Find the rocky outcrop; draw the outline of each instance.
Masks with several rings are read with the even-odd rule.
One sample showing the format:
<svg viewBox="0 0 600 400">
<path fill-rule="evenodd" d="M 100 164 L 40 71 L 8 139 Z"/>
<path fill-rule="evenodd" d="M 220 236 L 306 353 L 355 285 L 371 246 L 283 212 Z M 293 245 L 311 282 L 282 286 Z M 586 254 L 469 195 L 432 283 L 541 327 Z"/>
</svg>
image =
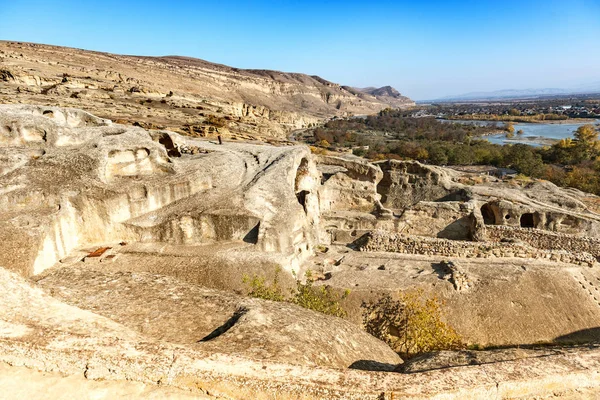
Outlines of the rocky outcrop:
<svg viewBox="0 0 600 400">
<path fill-rule="evenodd" d="M 485 231 L 487 240 L 493 242 L 522 242 L 539 249 L 552 249 L 563 250 L 571 252 L 583 252 L 588 253 L 600 260 L 600 239 L 596 238 L 557 233 L 538 229 L 528 228 L 520 228 L 509 226 L 488 226 Z"/>
<path fill-rule="evenodd" d="M 382 197 L 381 201 L 385 207 L 393 209 L 404 209 L 423 201 L 430 201 L 441 200 L 452 201 L 465 200 L 465 196 L 452 182 L 452 173 L 439 167 L 427 166 L 415 161 L 406 161 L 389 160 L 376 163 L 383 171 L 383 178 L 378 184 L 377 189 Z"/>
<path fill-rule="evenodd" d="M 320 207 L 321 212 L 351 210 L 368 212 L 377 211 L 380 197 L 376 191 L 376 186 L 382 177 L 381 169 L 359 158 L 347 158 L 328 156 L 320 156 L 317 160 L 323 177 L 319 191 Z"/>
<path fill-rule="evenodd" d="M 188 139 L 171 132 L 148 132 L 143 129 L 114 124 L 78 110 L 33 106 L 0 106 L 0 150 L 3 174 L 0 178 L 1 229 L 0 235 L 7 248 L 14 249 L 0 254 L 0 264 L 20 271 L 25 275 L 37 274 L 67 256 L 76 249 L 96 244 L 126 242 L 160 243 L 178 245 L 207 245 L 232 242 L 252 253 L 257 249 L 273 255 L 284 269 L 296 268 L 309 255 L 318 235 L 319 216 L 317 194 L 318 176 L 308 149 L 230 144 L 222 145 Z M 198 149 L 196 154 L 178 151 L 191 147 Z"/>
<path fill-rule="evenodd" d="M 600 364 L 600 354 L 596 348 L 568 351 L 545 352 L 542 358 L 522 351 L 514 357 L 496 357 L 495 363 L 484 364 L 491 357 L 471 355 L 469 359 L 483 360 L 482 365 L 463 365 L 460 355 L 451 357 L 455 366 L 437 365 L 435 369 L 421 372 L 426 365 L 421 362 L 410 365 L 408 374 L 305 366 L 264 360 L 260 361 L 227 354 L 210 353 L 183 345 L 160 341 L 96 314 L 64 303 L 49 296 L 17 276 L 0 268 L 0 288 L 11 295 L 3 298 L 5 307 L 0 308 L 0 379 L 7 391 L 4 397 L 11 400 L 40 394 L 45 398 L 63 398 L 65 391 L 106 398 L 122 395 L 131 398 L 263 398 L 270 399 L 302 396 L 307 399 L 356 399 L 429 398 L 437 396 L 453 399 L 486 397 L 527 399 L 586 394 L 593 396 L 599 392 L 597 372 Z M 151 289 L 156 294 L 163 292 L 166 299 L 176 301 L 179 296 L 172 282 L 158 280 Z M 76 286 L 55 288 L 64 296 L 71 290 L 95 290 Z M 144 282 L 144 277 L 136 284 L 136 276 L 131 276 L 134 286 Z M 125 282 L 117 280 L 111 287 L 117 287 Z M 102 293 L 101 285 L 94 292 Z M 100 296 L 108 298 L 108 293 Z"/>
<path fill-rule="evenodd" d="M 392 87 L 388 86 L 377 88 L 372 87 L 364 88 L 352 88 L 359 92 L 367 94 L 373 96 L 379 100 L 384 102 L 390 104 L 391 107 L 404 107 L 416 104 L 412 100 L 405 96 Z"/>
</svg>

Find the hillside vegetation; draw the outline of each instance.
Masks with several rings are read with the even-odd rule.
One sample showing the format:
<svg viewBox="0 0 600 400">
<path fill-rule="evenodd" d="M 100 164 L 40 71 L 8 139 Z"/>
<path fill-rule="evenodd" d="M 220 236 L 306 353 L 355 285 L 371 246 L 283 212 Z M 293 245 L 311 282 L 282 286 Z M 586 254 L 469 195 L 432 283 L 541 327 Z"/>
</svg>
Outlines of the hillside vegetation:
<svg viewBox="0 0 600 400">
<path fill-rule="evenodd" d="M 364 119 L 347 119 L 330 121 L 323 126 L 312 130 L 313 143 L 322 147 L 346 147 L 353 148 L 353 153 L 373 160 L 390 159 L 412 159 L 436 165 L 489 165 L 514 169 L 521 174 L 534 178 L 546 179 L 560 186 L 569 186 L 591 193 L 600 194 L 600 145 L 597 128 L 590 124 L 581 126 L 575 134 L 573 139 L 564 139 L 550 147 L 536 148 L 524 144 L 502 145 L 493 144 L 481 138 L 481 135 L 497 132 L 500 128 L 493 126 L 481 126 L 442 122 L 432 117 L 418 118 L 408 117 L 404 111 L 387 109 Z M 504 129 L 508 130 L 512 127 L 508 125 Z"/>
</svg>

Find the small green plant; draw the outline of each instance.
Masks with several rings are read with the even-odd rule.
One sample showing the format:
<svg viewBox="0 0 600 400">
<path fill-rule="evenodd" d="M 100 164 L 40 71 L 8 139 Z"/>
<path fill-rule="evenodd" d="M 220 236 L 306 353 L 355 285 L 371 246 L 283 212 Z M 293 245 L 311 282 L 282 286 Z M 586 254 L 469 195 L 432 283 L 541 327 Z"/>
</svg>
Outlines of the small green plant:
<svg viewBox="0 0 600 400">
<path fill-rule="evenodd" d="M 296 281 L 296 288 L 292 292 L 291 302 L 304 308 L 330 315 L 343 318 L 347 315 L 346 311 L 340 306 L 340 301 L 344 299 L 349 295 L 350 291 L 346 290 L 343 294 L 339 295 L 330 286 L 321 286 L 315 287 L 313 284 L 314 280 L 310 271 L 306 272 L 306 281 L 304 284 L 299 280 Z"/>
<path fill-rule="evenodd" d="M 276 269 L 272 284 L 266 284 L 266 280 L 265 277 L 260 277 L 256 275 L 252 276 L 244 275 L 242 279 L 243 283 L 249 286 L 250 290 L 248 294 L 249 296 L 272 301 L 285 301 L 286 299 L 279 284 L 279 277 L 280 269 Z"/>
<path fill-rule="evenodd" d="M 462 347 L 462 340 L 453 328 L 442 321 L 441 302 L 435 297 L 426 297 L 421 289 L 398 294 L 400 299 L 396 300 L 389 294 L 382 295 L 377 301 L 362 304 L 363 312 L 363 323 L 367 332 L 384 341 L 393 349 L 404 358 L 409 358 L 427 352 L 438 350 L 456 349 Z"/>
<path fill-rule="evenodd" d="M 328 286 L 314 286 L 314 280 L 310 271 L 306 272 L 306 282 L 304 283 L 296 278 L 296 287 L 290 290 L 290 296 L 285 296 L 280 284 L 279 279 L 280 269 L 276 269 L 272 283 L 267 283 L 264 277 L 244 275 L 242 280 L 249 288 L 248 296 L 254 297 L 272 301 L 283 301 L 293 303 L 305 308 L 325 314 L 343 318 L 348 314 L 339 303 L 348 296 L 351 291 L 347 290 L 341 295 Z"/>
</svg>

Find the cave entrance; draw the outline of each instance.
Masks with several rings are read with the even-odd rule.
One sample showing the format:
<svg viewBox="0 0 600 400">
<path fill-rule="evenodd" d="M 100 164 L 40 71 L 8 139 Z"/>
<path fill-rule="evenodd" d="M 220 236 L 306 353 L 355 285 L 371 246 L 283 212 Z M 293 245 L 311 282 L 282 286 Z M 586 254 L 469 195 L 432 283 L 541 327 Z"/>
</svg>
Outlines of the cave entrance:
<svg viewBox="0 0 600 400">
<path fill-rule="evenodd" d="M 496 221 L 495 220 L 495 214 L 492 208 L 489 204 L 484 204 L 481 208 L 481 212 L 484 222 L 485 225 L 494 225 Z"/>
<path fill-rule="evenodd" d="M 305 191 L 307 190 L 303 190 L 297 193 L 296 192 L 296 196 L 300 205 L 302 205 L 302 206 L 304 210 L 306 214 L 307 212 L 306 199 L 307 195 L 311 192 Z"/>
<path fill-rule="evenodd" d="M 258 242 L 260 226 L 260 222 L 259 222 L 244 236 L 243 241 L 247 243 L 253 244 L 257 244 Z"/>
<path fill-rule="evenodd" d="M 306 214 L 307 212 L 307 207 L 306 203 L 308 194 L 311 193 L 307 190 L 303 190 L 306 186 L 306 179 L 310 176 L 308 159 L 304 158 L 301 161 L 296 174 L 295 181 L 295 190 L 297 199 L 299 203 L 303 208 Z"/>
<path fill-rule="evenodd" d="M 158 142 L 165 147 L 166 150 L 169 157 L 181 157 L 181 154 L 175 145 L 170 135 L 167 134 L 163 132 L 161 132 L 158 136 Z"/>
<path fill-rule="evenodd" d="M 534 228 L 535 226 L 534 219 L 534 215 L 531 213 L 524 213 L 520 218 L 520 226 L 524 228 Z"/>
</svg>

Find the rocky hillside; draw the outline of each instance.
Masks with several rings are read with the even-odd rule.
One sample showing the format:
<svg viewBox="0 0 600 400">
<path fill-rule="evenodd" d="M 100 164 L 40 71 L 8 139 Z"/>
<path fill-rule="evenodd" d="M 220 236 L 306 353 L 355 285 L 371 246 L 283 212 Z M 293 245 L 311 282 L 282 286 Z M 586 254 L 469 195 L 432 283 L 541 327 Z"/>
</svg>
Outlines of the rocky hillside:
<svg viewBox="0 0 600 400">
<path fill-rule="evenodd" d="M 0 42 L 0 103 L 23 103 L 78 107 L 100 116 L 128 124 L 137 124 L 149 128 L 164 128 L 196 136 L 209 136 L 217 134 L 243 139 L 285 139 L 288 133 L 330 117 L 374 113 L 386 107 L 406 107 L 415 104 L 390 87 L 392 95 L 357 91 L 315 76 L 264 70 L 243 70 L 192 58 L 175 56 L 157 57 L 126 56 L 38 44 L 11 42 Z"/>
</svg>

